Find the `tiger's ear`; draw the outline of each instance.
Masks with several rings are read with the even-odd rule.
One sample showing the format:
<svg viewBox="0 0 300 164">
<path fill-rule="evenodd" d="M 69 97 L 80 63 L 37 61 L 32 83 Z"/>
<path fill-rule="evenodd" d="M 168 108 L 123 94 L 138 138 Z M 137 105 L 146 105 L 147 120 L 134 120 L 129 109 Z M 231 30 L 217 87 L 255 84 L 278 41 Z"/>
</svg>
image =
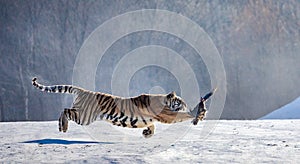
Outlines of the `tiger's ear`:
<svg viewBox="0 0 300 164">
<path fill-rule="evenodd" d="M 170 92 L 167 96 L 167 98 L 172 98 L 176 96 L 176 92 L 174 91 Z"/>
</svg>

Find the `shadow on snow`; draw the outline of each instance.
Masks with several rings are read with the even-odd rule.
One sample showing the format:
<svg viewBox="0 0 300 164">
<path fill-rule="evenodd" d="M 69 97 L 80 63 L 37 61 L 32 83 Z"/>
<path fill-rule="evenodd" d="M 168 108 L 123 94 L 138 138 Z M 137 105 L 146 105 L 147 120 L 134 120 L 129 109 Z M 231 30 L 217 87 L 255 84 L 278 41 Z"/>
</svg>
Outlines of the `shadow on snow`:
<svg viewBox="0 0 300 164">
<path fill-rule="evenodd" d="M 71 140 L 55 139 L 40 139 L 42 140 L 37 140 L 25 141 L 21 143 L 29 143 L 46 144 L 60 144 L 64 145 L 79 144 L 115 144 L 111 142 L 104 142 L 88 141 L 83 141 Z"/>
</svg>

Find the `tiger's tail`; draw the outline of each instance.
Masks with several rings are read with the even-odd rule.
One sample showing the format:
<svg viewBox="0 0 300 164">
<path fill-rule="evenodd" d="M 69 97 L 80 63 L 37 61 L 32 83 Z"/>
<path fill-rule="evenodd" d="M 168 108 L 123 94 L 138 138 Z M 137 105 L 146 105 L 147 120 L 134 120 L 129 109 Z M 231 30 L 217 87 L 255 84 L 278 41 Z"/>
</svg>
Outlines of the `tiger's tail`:
<svg viewBox="0 0 300 164">
<path fill-rule="evenodd" d="M 35 76 L 32 80 L 32 85 L 41 90 L 42 91 L 53 93 L 66 93 L 78 95 L 80 93 L 85 91 L 82 88 L 70 85 L 59 85 L 45 86 L 37 82 L 37 78 Z"/>
</svg>

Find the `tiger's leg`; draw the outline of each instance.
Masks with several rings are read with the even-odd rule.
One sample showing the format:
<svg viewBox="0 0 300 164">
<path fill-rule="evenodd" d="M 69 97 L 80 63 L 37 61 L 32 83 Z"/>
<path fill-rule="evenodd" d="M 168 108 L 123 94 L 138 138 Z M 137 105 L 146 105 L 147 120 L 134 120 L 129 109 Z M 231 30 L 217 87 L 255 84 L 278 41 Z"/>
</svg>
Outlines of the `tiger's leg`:
<svg viewBox="0 0 300 164">
<path fill-rule="evenodd" d="M 59 119 L 59 129 L 60 133 L 61 131 L 66 132 L 68 128 L 68 120 L 66 114 L 65 116 L 65 112 L 64 110 L 61 114 L 60 118 Z"/>
<path fill-rule="evenodd" d="M 153 125 L 149 125 L 151 126 L 147 127 L 147 129 L 144 129 L 142 134 L 144 134 L 142 135 L 146 138 L 149 138 L 153 136 L 155 128 L 155 126 Z"/>
<path fill-rule="evenodd" d="M 62 132 L 60 131 L 66 132 L 68 128 L 68 120 L 72 120 L 76 122 L 77 124 L 78 120 L 78 113 L 75 108 L 74 110 L 73 108 L 71 109 L 65 108 L 63 112 L 62 112 L 60 117 L 59 120 L 59 131 Z"/>
</svg>

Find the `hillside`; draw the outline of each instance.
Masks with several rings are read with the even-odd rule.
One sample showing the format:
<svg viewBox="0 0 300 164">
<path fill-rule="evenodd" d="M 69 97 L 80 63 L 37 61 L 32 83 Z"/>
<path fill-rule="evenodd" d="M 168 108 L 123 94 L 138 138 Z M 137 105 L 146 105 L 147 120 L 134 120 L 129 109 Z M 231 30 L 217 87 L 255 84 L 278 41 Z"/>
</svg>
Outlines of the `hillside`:
<svg viewBox="0 0 300 164">
<path fill-rule="evenodd" d="M 219 91 L 214 98 L 213 104 L 225 101 L 224 108 L 215 108 L 221 115 L 211 115 L 210 118 L 235 119 L 257 119 L 289 103 L 300 95 L 299 85 L 300 81 L 300 30 L 300 4 L 298 0 L 259 1 L 255 0 L 243 1 L 127 1 L 54 1 L 24 0 L 20 1 L 0 0 L 0 7 L 0 77 L 0 121 L 41 120 L 56 120 L 63 108 L 71 106 L 72 97 L 63 95 L 52 95 L 39 92 L 31 86 L 31 77 L 38 77 L 42 83 L 47 85 L 56 84 L 72 84 L 77 77 L 74 72 L 80 72 L 85 75 L 81 80 L 80 86 L 97 91 L 113 93 L 114 75 L 115 70 L 121 71 L 117 77 L 122 95 L 136 96 L 142 93 L 148 93 L 157 87 L 161 93 L 175 91 L 187 101 L 198 100 L 200 96 L 215 87 L 219 87 Z M 168 19 L 168 17 L 155 17 L 155 14 L 146 15 L 141 12 L 140 16 L 146 18 L 142 21 L 137 21 L 139 17 L 130 19 L 133 23 L 125 27 L 126 20 L 121 20 L 110 26 L 106 27 L 105 32 L 98 34 L 104 38 L 98 42 L 94 42 L 88 49 L 91 53 L 100 54 L 97 50 L 102 49 L 104 53 L 102 57 L 89 58 L 85 57 L 77 61 L 79 54 L 85 50 L 83 47 L 94 31 L 123 15 L 130 12 L 144 10 L 148 9 L 171 12 L 181 18 L 190 20 L 195 27 L 182 23 L 182 19 Z M 170 30 L 181 29 L 180 35 L 144 27 L 141 31 L 129 32 L 129 31 L 147 24 L 162 28 L 166 27 Z M 130 54 L 138 56 L 124 63 L 129 67 L 118 68 L 121 61 Z M 143 61 L 154 61 L 162 65 L 150 63 L 138 68 L 134 67 Z M 141 56 L 150 51 L 143 47 L 152 48 L 152 54 L 161 56 Z M 88 67 L 78 69 L 76 65 L 80 60 Z M 124 80 L 129 70 L 133 70 L 129 82 Z M 128 33 L 117 37 L 110 43 L 106 42 L 122 32 Z M 215 70 L 223 73 L 225 77 L 212 74 Z M 87 68 L 94 64 L 95 75 Z M 198 28 L 203 29 L 202 33 L 190 32 Z M 187 38 L 200 44 L 192 45 Z M 217 95 L 225 92 L 226 97 Z M 194 90 L 201 94 L 193 94 Z M 183 89 L 189 86 L 189 90 Z M 201 47 L 198 52 L 197 46 Z M 208 41 L 211 45 L 207 46 Z"/>
</svg>

